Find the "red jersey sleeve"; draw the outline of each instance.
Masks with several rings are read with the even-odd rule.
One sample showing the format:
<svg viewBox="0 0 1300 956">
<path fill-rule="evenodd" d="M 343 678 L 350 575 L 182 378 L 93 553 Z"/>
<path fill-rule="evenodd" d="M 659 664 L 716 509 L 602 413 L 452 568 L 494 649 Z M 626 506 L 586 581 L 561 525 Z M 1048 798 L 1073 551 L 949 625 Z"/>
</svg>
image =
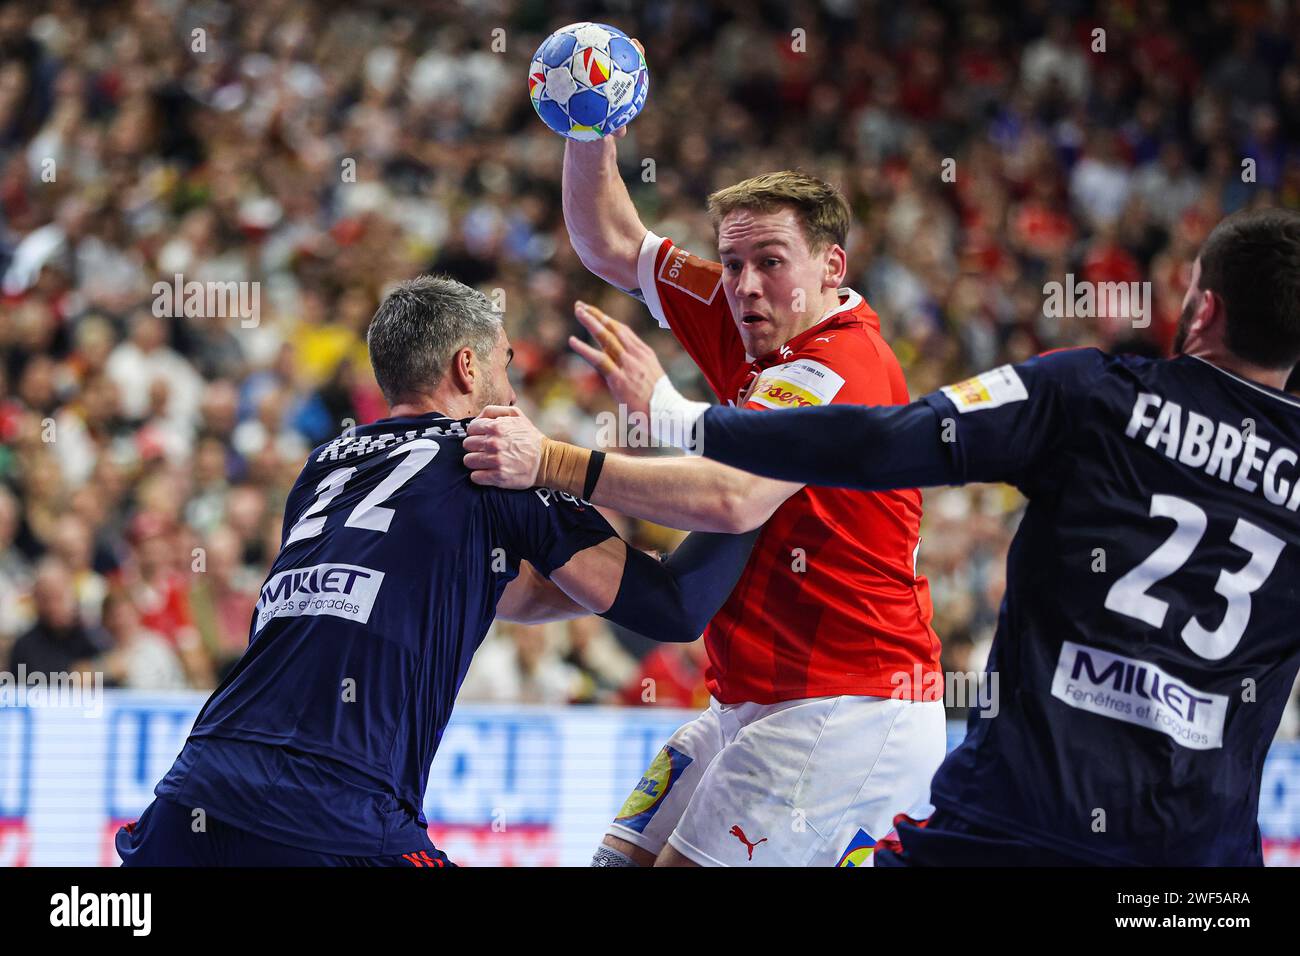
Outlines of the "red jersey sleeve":
<svg viewBox="0 0 1300 956">
<path fill-rule="evenodd" d="M 722 268 L 720 263 L 704 259 L 674 245 L 671 240 L 647 231 L 637 263 L 641 297 L 660 326 L 669 329 L 701 370 L 719 400 L 725 400 L 723 394 L 736 368 L 745 362 L 745 352 L 722 288 Z"/>
</svg>

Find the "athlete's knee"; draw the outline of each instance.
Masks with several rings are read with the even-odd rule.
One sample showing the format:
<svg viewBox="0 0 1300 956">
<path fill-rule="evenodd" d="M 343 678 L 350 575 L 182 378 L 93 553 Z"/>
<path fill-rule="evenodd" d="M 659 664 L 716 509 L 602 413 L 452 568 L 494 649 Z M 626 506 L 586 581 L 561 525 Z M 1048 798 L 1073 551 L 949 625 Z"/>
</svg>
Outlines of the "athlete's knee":
<svg viewBox="0 0 1300 956">
<path fill-rule="evenodd" d="M 655 855 L 627 841 L 607 834 L 593 856 L 591 867 L 647 867 L 655 865 Z"/>
</svg>

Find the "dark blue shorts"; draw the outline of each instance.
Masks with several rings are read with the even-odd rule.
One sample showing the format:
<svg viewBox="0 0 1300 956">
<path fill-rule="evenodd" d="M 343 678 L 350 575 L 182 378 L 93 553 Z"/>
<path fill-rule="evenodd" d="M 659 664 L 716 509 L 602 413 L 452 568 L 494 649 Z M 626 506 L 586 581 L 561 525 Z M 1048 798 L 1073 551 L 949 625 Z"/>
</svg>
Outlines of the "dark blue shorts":
<svg viewBox="0 0 1300 956">
<path fill-rule="evenodd" d="M 226 824 L 207 815 L 204 832 L 193 832 L 191 812 L 172 801 L 157 796 L 138 820 L 119 829 L 115 838 L 115 846 L 124 866 L 219 867 L 228 866 L 259 867 L 312 867 L 333 866 L 442 868 L 455 866 L 430 842 L 427 848 L 401 854 L 367 857 L 328 854 L 278 843 Z"/>
<path fill-rule="evenodd" d="M 1086 861 L 1075 859 L 1029 843 L 1015 836 L 986 828 L 942 810 L 936 810 L 930 817 L 918 821 L 901 815 L 895 819 L 895 831 L 877 844 L 872 865 L 879 867 L 961 867 L 1018 866 L 1052 867 L 1089 865 Z"/>
</svg>

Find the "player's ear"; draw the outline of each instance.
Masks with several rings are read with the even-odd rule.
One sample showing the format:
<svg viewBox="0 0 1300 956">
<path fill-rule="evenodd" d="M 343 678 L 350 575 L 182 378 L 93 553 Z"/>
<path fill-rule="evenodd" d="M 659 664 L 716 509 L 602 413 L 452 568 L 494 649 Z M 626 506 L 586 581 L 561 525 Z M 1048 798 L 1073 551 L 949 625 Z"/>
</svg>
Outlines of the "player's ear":
<svg viewBox="0 0 1300 956">
<path fill-rule="evenodd" d="M 465 394 L 469 394 L 473 392 L 478 370 L 475 356 L 473 350 L 467 346 L 458 350 L 453 356 L 451 372 L 453 383 L 459 391 Z"/>
<path fill-rule="evenodd" d="M 1199 331 L 1203 336 L 1212 330 L 1222 337 L 1226 332 L 1226 311 L 1225 304 L 1221 296 L 1211 290 L 1201 290 L 1200 297 L 1200 302 L 1193 320 L 1193 326 L 1200 326 Z"/>
<path fill-rule="evenodd" d="M 833 244 L 828 251 L 825 264 L 824 282 L 827 288 L 837 289 L 843 286 L 847 271 L 847 258 L 845 250 L 838 244 Z"/>
</svg>

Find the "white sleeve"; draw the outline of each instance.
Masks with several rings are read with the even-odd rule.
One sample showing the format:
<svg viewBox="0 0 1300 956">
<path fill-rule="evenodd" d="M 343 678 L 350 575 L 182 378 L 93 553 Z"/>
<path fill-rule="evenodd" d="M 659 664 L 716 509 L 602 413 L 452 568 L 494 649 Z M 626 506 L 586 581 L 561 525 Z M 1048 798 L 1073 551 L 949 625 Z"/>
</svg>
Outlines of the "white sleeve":
<svg viewBox="0 0 1300 956">
<path fill-rule="evenodd" d="M 692 455 L 702 454 L 698 434 L 699 420 L 710 407 L 709 403 L 689 401 L 679 393 L 665 374 L 660 376 L 653 388 L 650 405 L 650 421 L 652 438 L 658 442 L 682 449 Z"/>
<path fill-rule="evenodd" d="M 669 323 L 664 313 L 657 288 L 655 268 L 659 250 L 663 242 L 663 238 L 648 230 L 642 242 L 637 265 L 637 271 L 642 299 L 661 328 L 669 329 Z"/>
</svg>

